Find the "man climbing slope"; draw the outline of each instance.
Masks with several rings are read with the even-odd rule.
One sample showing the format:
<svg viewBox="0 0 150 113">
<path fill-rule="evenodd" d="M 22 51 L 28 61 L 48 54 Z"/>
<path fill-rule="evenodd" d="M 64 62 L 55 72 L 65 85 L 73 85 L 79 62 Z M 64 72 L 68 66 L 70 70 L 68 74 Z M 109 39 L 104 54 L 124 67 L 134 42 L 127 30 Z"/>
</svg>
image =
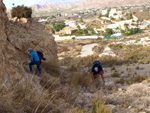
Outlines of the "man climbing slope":
<svg viewBox="0 0 150 113">
<path fill-rule="evenodd" d="M 103 81 L 103 85 L 105 85 L 104 77 L 103 73 L 103 69 L 99 61 L 95 61 L 94 60 L 93 65 L 91 72 L 91 75 L 94 83 L 97 84 L 96 82 L 98 82 L 98 85 L 100 81 L 98 79 L 100 78 L 98 77 L 100 74 Z"/>
<path fill-rule="evenodd" d="M 32 73 L 33 72 L 32 67 L 32 65 L 37 65 L 37 68 L 40 74 L 41 74 L 41 65 L 40 67 L 41 63 L 40 58 L 39 59 L 38 53 L 31 48 L 29 48 L 28 51 L 30 53 L 30 57 L 31 61 L 29 64 L 30 72 Z"/>
</svg>

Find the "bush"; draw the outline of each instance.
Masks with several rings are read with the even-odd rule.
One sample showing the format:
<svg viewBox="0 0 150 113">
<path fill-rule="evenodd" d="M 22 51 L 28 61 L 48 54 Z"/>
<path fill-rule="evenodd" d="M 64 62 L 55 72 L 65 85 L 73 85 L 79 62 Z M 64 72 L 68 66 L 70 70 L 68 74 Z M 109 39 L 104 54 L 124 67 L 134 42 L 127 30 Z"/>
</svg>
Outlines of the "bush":
<svg viewBox="0 0 150 113">
<path fill-rule="evenodd" d="M 148 82 L 146 83 L 150 83 L 150 78 L 149 78 L 145 80 Z"/>
<path fill-rule="evenodd" d="M 112 75 L 112 77 L 120 77 L 120 75 L 116 70 Z"/>
<path fill-rule="evenodd" d="M 138 66 L 134 69 L 139 70 L 139 66 Z"/>
<path fill-rule="evenodd" d="M 143 32 L 142 31 L 141 29 L 137 28 L 130 28 L 132 29 L 128 29 L 125 33 L 125 31 L 120 31 L 123 33 L 124 33 L 125 36 L 133 35 L 139 33 Z"/>
<path fill-rule="evenodd" d="M 73 86 L 80 86 L 89 85 L 91 83 L 91 79 L 90 74 L 89 74 L 85 72 L 79 72 L 81 73 L 76 73 L 76 74 L 71 76 L 70 80 L 70 84 Z"/>
<path fill-rule="evenodd" d="M 125 81 L 128 83 L 126 84 L 132 85 L 134 83 L 139 83 L 146 79 L 147 78 L 142 76 L 138 76 L 134 78 L 132 76 L 129 80 Z"/>
<path fill-rule="evenodd" d="M 105 102 L 100 101 L 102 100 L 97 101 L 99 100 L 93 100 L 92 105 L 92 113 L 112 113 L 112 109 L 106 106 L 105 107 Z"/>
<path fill-rule="evenodd" d="M 31 18 L 32 14 L 32 9 L 27 7 L 23 5 L 21 6 L 13 7 L 11 11 L 11 15 L 12 17 L 16 17 L 20 19 L 22 17 L 27 18 Z"/>
<path fill-rule="evenodd" d="M 52 23 L 53 25 L 53 26 L 57 32 L 61 30 L 65 27 L 67 26 L 65 25 L 64 21 L 60 21 L 56 23 Z"/>
<path fill-rule="evenodd" d="M 125 82 L 125 81 L 124 77 L 121 77 L 119 82 L 122 84 L 126 83 Z"/>
<path fill-rule="evenodd" d="M 103 33 L 103 36 L 107 37 L 112 35 L 113 34 L 113 30 L 108 28 L 107 27 L 106 32 Z"/>
<path fill-rule="evenodd" d="M 100 37 L 98 37 L 97 40 L 102 40 L 102 38 Z"/>
<path fill-rule="evenodd" d="M 75 39 L 75 37 L 72 37 L 72 39 Z"/>
</svg>

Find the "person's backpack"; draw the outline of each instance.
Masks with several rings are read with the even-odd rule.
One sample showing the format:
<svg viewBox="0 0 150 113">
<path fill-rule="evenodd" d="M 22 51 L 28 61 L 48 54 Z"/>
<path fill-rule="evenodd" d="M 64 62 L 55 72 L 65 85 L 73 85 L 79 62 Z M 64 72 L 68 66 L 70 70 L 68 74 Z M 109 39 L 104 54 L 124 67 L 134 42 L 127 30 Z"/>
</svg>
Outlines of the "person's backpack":
<svg viewBox="0 0 150 113">
<path fill-rule="evenodd" d="M 46 57 L 45 59 L 42 51 L 37 51 L 38 55 L 40 60 L 46 60 Z"/>
<path fill-rule="evenodd" d="M 94 61 L 93 64 L 93 70 L 95 73 L 99 73 L 102 69 L 103 72 L 103 69 L 100 63 L 100 61 Z"/>
<path fill-rule="evenodd" d="M 93 65 L 100 65 L 100 61 L 95 61 L 94 60 Z"/>
</svg>

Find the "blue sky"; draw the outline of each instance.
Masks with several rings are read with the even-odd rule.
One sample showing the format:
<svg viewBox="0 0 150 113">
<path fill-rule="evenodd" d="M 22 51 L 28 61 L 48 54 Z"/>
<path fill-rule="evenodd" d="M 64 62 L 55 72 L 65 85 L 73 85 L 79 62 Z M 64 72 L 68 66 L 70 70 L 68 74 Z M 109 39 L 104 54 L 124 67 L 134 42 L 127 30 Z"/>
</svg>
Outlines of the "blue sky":
<svg viewBox="0 0 150 113">
<path fill-rule="evenodd" d="M 12 3 L 16 4 L 15 5 L 15 6 L 19 5 L 23 5 L 24 4 L 26 6 L 30 6 L 38 2 L 39 1 L 41 0 L 3 0 L 3 1 L 7 8 L 11 8 L 12 7 Z"/>
</svg>

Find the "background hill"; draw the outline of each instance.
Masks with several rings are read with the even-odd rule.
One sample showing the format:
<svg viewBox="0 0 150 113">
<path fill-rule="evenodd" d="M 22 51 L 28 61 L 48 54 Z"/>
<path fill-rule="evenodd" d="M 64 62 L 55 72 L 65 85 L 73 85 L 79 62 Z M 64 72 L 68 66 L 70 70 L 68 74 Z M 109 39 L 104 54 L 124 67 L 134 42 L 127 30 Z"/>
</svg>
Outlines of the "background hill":
<svg viewBox="0 0 150 113">
<path fill-rule="evenodd" d="M 33 10 L 36 11 L 40 11 L 38 10 L 45 11 L 51 10 L 53 9 L 60 10 L 77 11 L 86 9 L 95 8 L 113 7 L 123 6 L 136 5 L 140 5 L 145 4 L 150 2 L 149 0 L 135 0 L 137 1 L 129 0 L 116 0 L 118 1 L 114 0 L 104 0 L 106 1 L 102 0 L 83 0 L 85 1 L 79 0 L 72 0 L 74 1 L 69 0 L 65 1 L 64 0 L 58 1 L 58 0 L 51 2 L 53 1 L 48 0 L 44 0 L 40 2 L 33 6 Z"/>
<path fill-rule="evenodd" d="M 42 5 L 47 4 L 74 4 L 82 1 L 84 0 L 54 0 L 56 1 L 52 0 L 42 0 L 37 3 L 38 4 L 44 4 Z"/>
</svg>

